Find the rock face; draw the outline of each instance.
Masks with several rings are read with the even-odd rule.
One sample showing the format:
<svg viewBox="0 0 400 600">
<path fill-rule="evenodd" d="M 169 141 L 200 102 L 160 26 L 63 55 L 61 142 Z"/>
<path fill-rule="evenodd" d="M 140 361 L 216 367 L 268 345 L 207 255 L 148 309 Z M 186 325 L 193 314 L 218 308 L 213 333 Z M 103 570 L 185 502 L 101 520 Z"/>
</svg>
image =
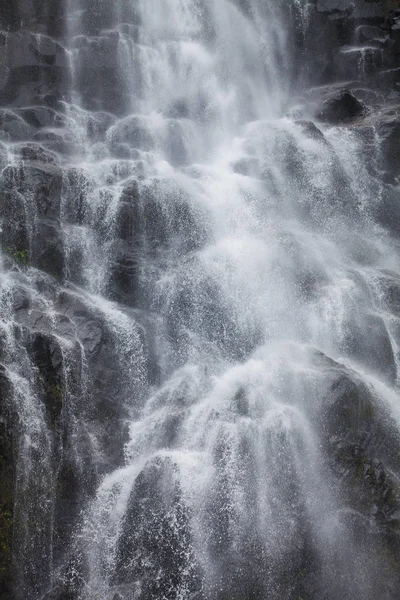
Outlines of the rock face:
<svg viewBox="0 0 400 600">
<path fill-rule="evenodd" d="M 257 457 L 245 435 L 237 449 L 225 432 L 250 421 L 251 405 L 245 385 L 233 392 L 226 421 L 217 434 L 209 471 L 216 477 L 209 496 L 197 504 L 207 526 L 206 553 L 213 558 L 211 566 L 200 552 L 195 556 L 198 531 L 191 524 L 194 518 L 175 462 L 168 456 L 152 454 L 168 449 L 178 462 L 181 425 L 195 396 L 184 383 L 177 393 L 164 388 L 154 400 L 161 421 L 168 400 L 171 412 L 161 425 L 150 419 L 134 450 L 128 424 L 140 414 L 146 397 L 160 384 L 161 375 L 197 360 L 199 337 L 207 339 L 205 373 L 196 376 L 201 383 L 218 355 L 231 364 L 246 360 L 265 340 L 255 319 L 250 332 L 243 333 L 240 319 L 217 286 L 227 271 L 210 253 L 196 254 L 208 239 L 207 219 L 183 185 L 191 177 L 191 190 L 199 191 L 198 165 L 192 165 L 185 144 L 192 137 L 189 102 L 178 98 L 166 108 L 167 124 L 157 138 L 158 115 L 140 116 L 155 54 L 138 41 L 142 26 L 135 1 L 0 0 L 0 600 L 83 600 L 91 572 L 103 569 L 110 587 L 92 596 L 116 600 L 196 600 L 335 599 L 349 597 L 348 584 L 338 581 L 351 557 L 325 554 L 333 573 L 323 565 L 307 511 L 313 502 L 301 494 L 306 464 L 300 475 L 293 466 L 292 447 L 284 431 L 275 435 L 283 472 L 272 471 L 270 487 L 290 496 L 288 535 L 274 541 L 282 554 L 264 549 L 253 492 Z M 284 217 L 306 223 L 316 237 L 335 228 L 335 223 L 371 219 L 387 237 L 397 240 L 400 232 L 400 4 L 392 0 L 315 0 L 289 5 L 295 43 L 290 61 L 300 114 L 274 147 L 284 183 L 277 180 L 269 155 L 255 178 L 274 192 L 282 205 L 296 195 L 295 210 Z M 340 517 L 345 532 L 354 533 L 353 547 L 365 549 L 366 570 L 371 567 L 367 600 L 399 598 L 400 518 L 399 442 L 392 417 L 377 400 L 372 387 L 347 366 L 317 354 L 310 361 L 309 370 L 323 374 L 325 383 L 310 414 L 330 482 L 346 509 Z M 372 373 L 387 389 L 395 384 L 400 352 L 392 343 L 400 314 L 400 278 L 383 267 L 374 281 L 375 298 L 366 293 L 362 300 L 376 307 L 374 314 L 353 309 L 351 321 L 343 323 L 343 355 Z M 353 190 L 348 173 L 326 131 L 345 126 L 354 137 L 354 151 L 366 154 L 361 180 L 376 183 L 376 203 L 366 211 Z M 116 550 L 111 558 L 103 547 L 93 559 L 86 540 L 97 537 L 86 526 L 103 494 L 110 502 L 94 521 L 99 528 L 121 488 L 125 489 L 125 509 L 117 528 L 106 539 Z M 328 287 L 326 273 L 310 266 L 286 230 L 279 243 L 296 266 L 293 286 L 311 308 L 317 286 Z M 148 430 L 158 442 L 146 447 L 146 459 L 129 492 L 112 476 L 144 447 Z M 247 158 L 232 169 L 245 187 L 256 162 L 256 141 Z M 325 158 L 325 172 L 315 175 L 303 159 L 309 151 Z M 349 262 L 356 264 L 365 250 L 355 231 Z M 137 64 L 134 81 L 129 72 L 133 56 L 147 56 L 148 73 Z M 252 16 L 252 2 L 235 3 L 233 14 Z M 211 118 L 214 107 L 197 97 L 196 111 Z M 159 286 L 150 288 L 148 262 L 160 273 Z M 256 188 L 245 191 L 250 214 L 258 201 Z M 233 504 L 244 498 L 251 511 L 235 515 Z M 230 462 L 235 451 L 241 468 L 234 482 Z M 196 31 L 183 48 L 195 57 Z M 145 160 L 160 170 L 145 181 Z M 270 508 L 286 525 L 276 496 Z M 228 257 L 237 240 L 222 241 Z M 306 442 L 296 437 L 295 449 L 301 456 Z M 352 272 L 347 286 L 363 287 Z M 169 178 L 171 164 L 179 170 L 179 179 Z M 172 259 L 177 268 L 163 280 Z M 212 571 L 211 583 L 204 584 L 206 568 Z M 270 396 L 287 383 L 283 376 Z M 220 221 L 231 217 L 221 208 Z M 206 272 L 206 266 L 214 270 L 214 280 Z M 266 432 L 266 448 L 274 436 Z M 163 151 L 170 163 L 158 160 Z M 242 538 L 232 535 L 236 524 Z"/>
</svg>

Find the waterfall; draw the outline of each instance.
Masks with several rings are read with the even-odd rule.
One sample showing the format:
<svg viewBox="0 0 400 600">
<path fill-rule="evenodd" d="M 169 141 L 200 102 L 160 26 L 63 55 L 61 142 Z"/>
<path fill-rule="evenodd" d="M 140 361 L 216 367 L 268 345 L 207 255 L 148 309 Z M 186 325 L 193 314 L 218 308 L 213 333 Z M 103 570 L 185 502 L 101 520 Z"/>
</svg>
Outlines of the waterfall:
<svg viewBox="0 0 400 600">
<path fill-rule="evenodd" d="M 0 381 L 7 381 L 7 414 L 14 418 L 15 493 L 13 558 L 16 600 L 314 600 L 396 598 L 399 589 L 397 529 L 400 506 L 400 406 L 398 399 L 400 348 L 398 241 L 376 215 L 388 189 L 379 174 L 382 148 L 374 123 L 314 124 L 306 100 L 311 57 L 304 51 L 311 3 L 296 0 L 71 0 L 65 6 L 66 28 L 59 42 L 35 32 L 28 51 L 53 57 L 63 95 L 51 97 L 52 107 L 38 110 L 36 99 L 8 117 L 19 138 L 2 138 L 7 158 L 2 176 L 3 209 L 0 299 Z M 12 41 L 4 41 L 8 52 L 17 54 Z M 12 75 L 4 87 L 11 95 Z"/>
</svg>

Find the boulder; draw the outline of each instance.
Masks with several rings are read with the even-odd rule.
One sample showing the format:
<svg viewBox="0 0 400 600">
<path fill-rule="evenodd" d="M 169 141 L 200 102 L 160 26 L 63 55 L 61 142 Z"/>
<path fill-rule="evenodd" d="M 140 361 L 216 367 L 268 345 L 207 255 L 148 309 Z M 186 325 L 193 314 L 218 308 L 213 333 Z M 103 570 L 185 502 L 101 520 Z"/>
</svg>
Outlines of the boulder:
<svg viewBox="0 0 400 600">
<path fill-rule="evenodd" d="M 191 547 L 191 535 L 188 520 L 188 513 L 183 500 L 175 466 L 170 459 L 160 457 L 150 461 L 136 479 L 124 518 L 120 536 L 118 541 L 114 579 L 115 584 L 133 584 L 140 581 L 140 600 L 165 597 L 178 598 L 182 592 L 189 597 L 202 588 Z"/>
<path fill-rule="evenodd" d="M 350 122 L 355 119 L 360 118 L 366 115 L 368 111 L 367 107 L 362 101 L 357 99 L 353 93 L 349 90 L 341 90 L 334 95 L 326 99 L 317 115 L 318 120 L 332 124 L 337 125 Z"/>
</svg>

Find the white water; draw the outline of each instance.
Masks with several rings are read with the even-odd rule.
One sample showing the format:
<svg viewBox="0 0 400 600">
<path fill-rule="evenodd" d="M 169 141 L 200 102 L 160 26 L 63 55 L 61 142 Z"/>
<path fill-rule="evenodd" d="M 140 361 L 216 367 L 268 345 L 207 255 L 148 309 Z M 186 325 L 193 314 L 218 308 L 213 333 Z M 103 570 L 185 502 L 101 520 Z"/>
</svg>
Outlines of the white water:
<svg viewBox="0 0 400 600">
<path fill-rule="evenodd" d="M 118 60 L 128 91 L 130 114 L 110 124 L 105 142 L 91 143 L 82 132 L 91 114 L 75 106 L 68 107 L 69 116 L 82 134 L 82 158 L 79 162 L 83 208 L 79 225 L 67 221 L 77 208 L 77 195 L 65 193 L 63 207 L 69 256 L 78 250 L 83 256 L 82 285 L 90 294 L 90 302 L 107 315 L 129 375 L 132 417 L 125 467 L 104 477 L 92 505 L 85 509 L 85 523 L 77 537 L 84 550 L 89 572 L 81 599 L 110 600 L 117 591 L 142 600 L 140 576 L 118 579 L 118 546 L 138 478 L 155 465 L 161 465 L 155 488 L 177 486 L 180 501 L 164 508 L 172 530 L 183 536 L 178 510 L 186 510 L 190 541 L 171 562 L 178 575 L 174 585 L 163 580 L 162 568 L 151 564 L 151 552 L 138 546 L 129 560 L 161 583 L 154 600 L 169 598 L 244 599 L 290 599 L 299 591 L 295 581 L 312 561 L 318 561 L 318 597 L 368 599 L 378 567 L 368 542 L 360 543 L 346 517 L 350 509 L 331 473 L 324 453 L 321 421 L 332 384 L 343 374 L 376 390 L 376 402 L 400 424 L 396 387 L 399 372 L 399 319 L 391 310 L 384 293 L 383 275 L 398 283 L 398 250 L 371 218 L 380 190 L 361 154 L 363 141 L 354 129 L 331 128 L 316 137 L 285 115 L 290 105 L 290 35 L 278 1 L 248 0 L 246 10 L 229 0 L 137 0 L 137 25 L 124 26 L 124 7 L 116 27 Z M 138 285 L 141 306 L 150 312 L 155 325 L 161 384 L 149 387 L 139 406 L 132 401 L 143 381 L 143 350 L 132 314 L 99 297 L 107 295 L 121 192 L 132 180 L 139 181 L 138 219 L 147 220 L 138 233 Z M 71 53 L 75 73 L 84 57 L 83 41 Z M 195 591 L 189 586 L 197 571 L 202 584 Z M 80 19 L 71 19 L 72 47 Z M 138 515 L 154 527 L 152 517 L 144 510 Z M 154 546 L 169 543 L 154 533 Z"/>
<path fill-rule="evenodd" d="M 162 370 L 162 385 L 150 391 L 138 416 L 130 423 L 130 440 L 126 447 L 126 467 L 105 478 L 88 513 L 82 536 L 91 574 L 82 597 L 108 599 L 117 588 L 140 599 L 141 579 L 118 580 L 118 540 L 126 524 L 127 507 L 138 476 L 168 456 L 188 518 L 191 539 L 185 559 L 177 555 L 171 562 L 179 575 L 174 585 L 162 581 L 152 597 L 189 599 L 194 593 L 189 584 L 195 568 L 202 573 L 200 586 L 205 598 L 235 598 L 246 592 L 252 598 L 292 598 L 297 586 L 290 581 L 303 571 L 307 543 L 319 559 L 320 596 L 367 598 L 372 588 L 376 562 L 367 543 L 359 545 L 346 519 L 347 509 L 325 461 L 317 422 L 336 372 L 346 368 L 317 358 L 316 350 L 349 368 L 348 377 L 385 382 L 388 371 L 380 354 L 383 335 L 393 349 L 392 382 L 398 378 L 398 345 L 391 333 L 399 322 L 379 300 L 379 272 L 398 270 L 397 253 L 369 215 L 379 187 L 361 159 L 361 139 L 353 130 L 329 129 L 323 137 L 306 135 L 304 128 L 284 116 L 289 100 L 290 42 L 278 3 L 250 0 L 248 15 L 233 2 L 222 0 L 142 0 L 137 3 L 138 27 L 119 36 L 120 61 L 131 93 L 131 116 L 118 120 L 107 133 L 108 147 L 95 148 L 102 160 L 82 165 L 94 183 L 88 198 L 88 224 L 95 221 L 103 189 L 109 196 L 102 248 L 88 250 L 93 271 L 88 273 L 88 284 L 100 294 L 107 260 L 107 240 L 113 241 L 112 225 L 122 186 L 133 177 L 139 179 L 141 215 L 146 215 L 145 201 L 152 202 L 151 225 L 143 234 L 139 284 L 149 309 L 159 316 L 158 344 Z M 390 388 L 380 386 L 378 401 L 400 420 Z M 138 543 L 130 567 L 152 558 Z M 178 537 L 182 535 L 173 506 L 166 514 Z M 372 317 L 381 337 L 369 336 Z M 169 544 L 154 531 L 154 544 Z M 151 579 L 157 572 L 157 565 L 148 567 Z M 123 149 L 124 161 L 111 158 Z M 366 345 L 365 352 L 351 348 Z"/>
</svg>

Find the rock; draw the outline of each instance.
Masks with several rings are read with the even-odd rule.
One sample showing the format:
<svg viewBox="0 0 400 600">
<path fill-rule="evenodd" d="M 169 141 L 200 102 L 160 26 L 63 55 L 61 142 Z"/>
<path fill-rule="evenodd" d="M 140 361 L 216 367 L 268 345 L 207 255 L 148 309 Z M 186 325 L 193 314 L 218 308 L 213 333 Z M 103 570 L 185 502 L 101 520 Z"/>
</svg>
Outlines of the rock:
<svg viewBox="0 0 400 600">
<path fill-rule="evenodd" d="M 191 537 L 188 521 L 188 515 L 182 497 L 175 467 L 169 458 L 156 458 L 147 464 L 136 480 L 129 500 L 118 542 L 114 580 L 115 584 L 132 583 L 139 580 L 141 584 L 140 600 L 165 597 L 173 589 L 177 598 L 181 589 L 190 598 L 192 593 L 202 589 L 191 548 Z"/>
<path fill-rule="evenodd" d="M 127 143 L 130 148 L 134 148 L 146 151 L 151 151 L 154 147 L 154 141 L 152 133 L 150 131 L 145 118 L 138 116 L 130 116 L 118 122 L 114 126 L 110 128 L 108 135 L 109 143 L 112 150 L 118 145 L 122 143 Z"/>
<path fill-rule="evenodd" d="M 361 101 L 357 99 L 351 91 L 347 90 L 342 90 L 334 96 L 324 101 L 322 108 L 317 115 L 317 118 L 322 121 L 332 124 L 340 124 L 348 122 L 366 115 L 368 111 L 367 106 Z"/>
<path fill-rule="evenodd" d="M 384 185 L 381 196 L 378 203 L 374 208 L 374 215 L 378 223 L 384 227 L 393 235 L 397 237 L 400 233 L 400 189 L 398 186 L 388 185 Z"/>
<path fill-rule="evenodd" d="M 76 137 L 71 131 L 65 130 L 43 129 L 33 134 L 33 140 L 39 142 L 51 151 L 61 154 L 72 155 L 78 156 L 81 150 L 81 149 L 78 145 Z"/>
<path fill-rule="evenodd" d="M 67 97 L 70 84 L 70 69 L 68 56 L 66 50 L 52 38 L 44 35 L 39 35 L 26 31 L 8 33 L 4 43 L 0 48 L 0 64 L 8 71 L 1 72 L 0 95 L 0 104 L 13 104 L 17 106 L 28 106 L 34 104 L 42 104 L 45 96 L 50 94 L 60 98 Z"/>
<path fill-rule="evenodd" d="M 388 109 L 380 115 L 378 115 L 376 127 L 380 139 L 381 157 L 381 168 L 389 173 L 395 178 L 400 176 L 400 107 L 398 107 Z"/>
<path fill-rule="evenodd" d="M 8 255 L 15 260 L 24 263 L 28 263 L 30 245 L 28 233 L 28 222 L 27 207 L 23 195 L 12 189 L 4 189 L 0 195 L 0 210 L 2 218 L 2 226 L 0 235 L 1 245 Z"/>
<path fill-rule="evenodd" d="M 39 372 L 41 383 L 43 399 L 49 423 L 52 429 L 59 427 L 64 396 L 63 367 L 63 358 L 61 348 L 55 337 L 42 333 L 36 332 L 31 335 L 28 344 L 28 350 L 32 360 Z"/>
<path fill-rule="evenodd" d="M 67 123 L 65 117 L 50 107 L 39 106 L 37 107 L 33 107 L 18 109 L 14 112 L 19 115 L 30 125 L 35 128 L 50 127 L 55 127 L 57 128 L 65 126 Z"/>
<path fill-rule="evenodd" d="M 299 125 L 306 136 L 324 143 L 327 144 L 327 142 L 321 130 L 311 121 L 301 120 L 297 120 L 295 124 Z"/>
<path fill-rule="evenodd" d="M 14 31 L 22 28 L 41 33 L 45 33 L 54 37 L 59 37 L 64 34 L 65 26 L 65 3 L 61 0 L 55 0 L 52 2 L 42 2 L 38 3 L 33 0 L 5 0 L 1 3 L 0 16 L 0 24 L 5 31 Z"/>
<path fill-rule="evenodd" d="M 14 141 L 27 140 L 31 138 L 34 130 L 32 126 L 26 123 L 24 119 L 9 109 L 0 109 L 0 137 L 5 141 Z"/>
<path fill-rule="evenodd" d="M 63 233 L 58 224 L 48 220 L 39 220 L 36 225 L 35 236 L 32 245 L 31 255 L 32 265 L 48 273 L 58 279 L 63 279 L 65 272 L 65 258 Z"/>
<path fill-rule="evenodd" d="M 138 298 L 138 288 L 139 266 L 137 254 L 132 248 L 130 244 L 121 240 L 117 240 L 113 244 L 111 251 L 111 263 L 109 281 L 109 294 L 112 299 L 130 306 L 136 306 Z"/>
<path fill-rule="evenodd" d="M 0 490 L 0 585 L 1 597 L 7 600 L 14 599 L 13 588 L 12 558 L 13 544 L 14 514 L 14 499 L 16 475 L 16 461 L 18 438 L 18 417 L 11 404 L 12 386 L 4 367 L 0 364 L 0 479 L 1 483 Z"/>
<path fill-rule="evenodd" d="M 88 359 L 94 361 L 99 354 L 105 341 L 104 327 L 99 314 L 92 310 L 77 295 L 64 291 L 59 294 L 57 305 L 59 312 L 69 319 L 69 323 L 73 323 L 76 328 L 77 336 L 81 342 Z"/>
<path fill-rule="evenodd" d="M 125 186 L 121 194 L 116 222 L 116 235 L 122 240 L 129 243 L 133 243 L 138 237 L 140 229 L 139 187 L 137 181 L 134 180 L 126 186 Z"/>
<path fill-rule="evenodd" d="M 353 8 L 354 8 L 354 4 L 352 0 L 317 0 L 317 10 L 320 12 L 336 13 L 337 12 L 352 12 Z"/>
<path fill-rule="evenodd" d="M 92 183 L 88 178 L 86 174 L 82 169 L 76 167 L 72 167 L 63 171 L 63 186 L 62 195 L 64 199 L 64 204 L 63 219 L 69 223 L 76 225 L 82 225 L 85 219 L 87 207 L 87 196 L 92 188 Z"/>
<path fill-rule="evenodd" d="M 30 212 L 35 211 L 38 218 L 58 220 L 60 216 L 61 195 L 62 185 L 62 170 L 57 166 L 48 163 L 36 161 L 30 161 L 25 163 L 21 163 L 17 166 L 9 166 L 3 172 L 2 180 L 6 189 L 18 190 L 23 196 L 27 206 Z"/>
<path fill-rule="evenodd" d="M 95 37 L 82 36 L 76 40 L 77 67 L 76 74 L 77 85 L 80 92 L 83 107 L 93 111 L 104 111 L 118 115 L 126 113 L 130 103 L 130 91 L 128 85 L 129 80 L 124 74 L 124 66 L 121 61 L 126 54 L 122 39 L 114 30 Z M 127 63 L 125 68 L 130 68 Z"/>
<path fill-rule="evenodd" d="M 0 5 L 0 25 L 1 29 L 5 31 L 18 29 L 21 24 L 21 17 L 19 7 L 19 3 L 14 0 L 4 0 Z"/>
<path fill-rule="evenodd" d="M 396 366 L 392 347 L 384 321 L 379 315 L 372 314 L 368 314 L 359 317 L 355 314 L 352 320 L 347 323 L 346 331 L 345 351 L 357 361 L 359 361 L 374 372 L 379 374 L 390 382 L 394 382 L 396 377 Z"/>
<path fill-rule="evenodd" d="M 5 168 L 9 161 L 8 154 L 8 152 L 6 146 L 0 142 L 0 173 Z"/>
<path fill-rule="evenodd" d="M 33 161 L 46 163 L 50 163 L 56 165 L 58 162 L 58 158 L 57 154 L 49 150 L 44 148 L 40 145 L 31 141 L 26 143 L 18 143 L 13 146 L 13 153 L 21 159 L 25 161 Z"/>
</svg>

